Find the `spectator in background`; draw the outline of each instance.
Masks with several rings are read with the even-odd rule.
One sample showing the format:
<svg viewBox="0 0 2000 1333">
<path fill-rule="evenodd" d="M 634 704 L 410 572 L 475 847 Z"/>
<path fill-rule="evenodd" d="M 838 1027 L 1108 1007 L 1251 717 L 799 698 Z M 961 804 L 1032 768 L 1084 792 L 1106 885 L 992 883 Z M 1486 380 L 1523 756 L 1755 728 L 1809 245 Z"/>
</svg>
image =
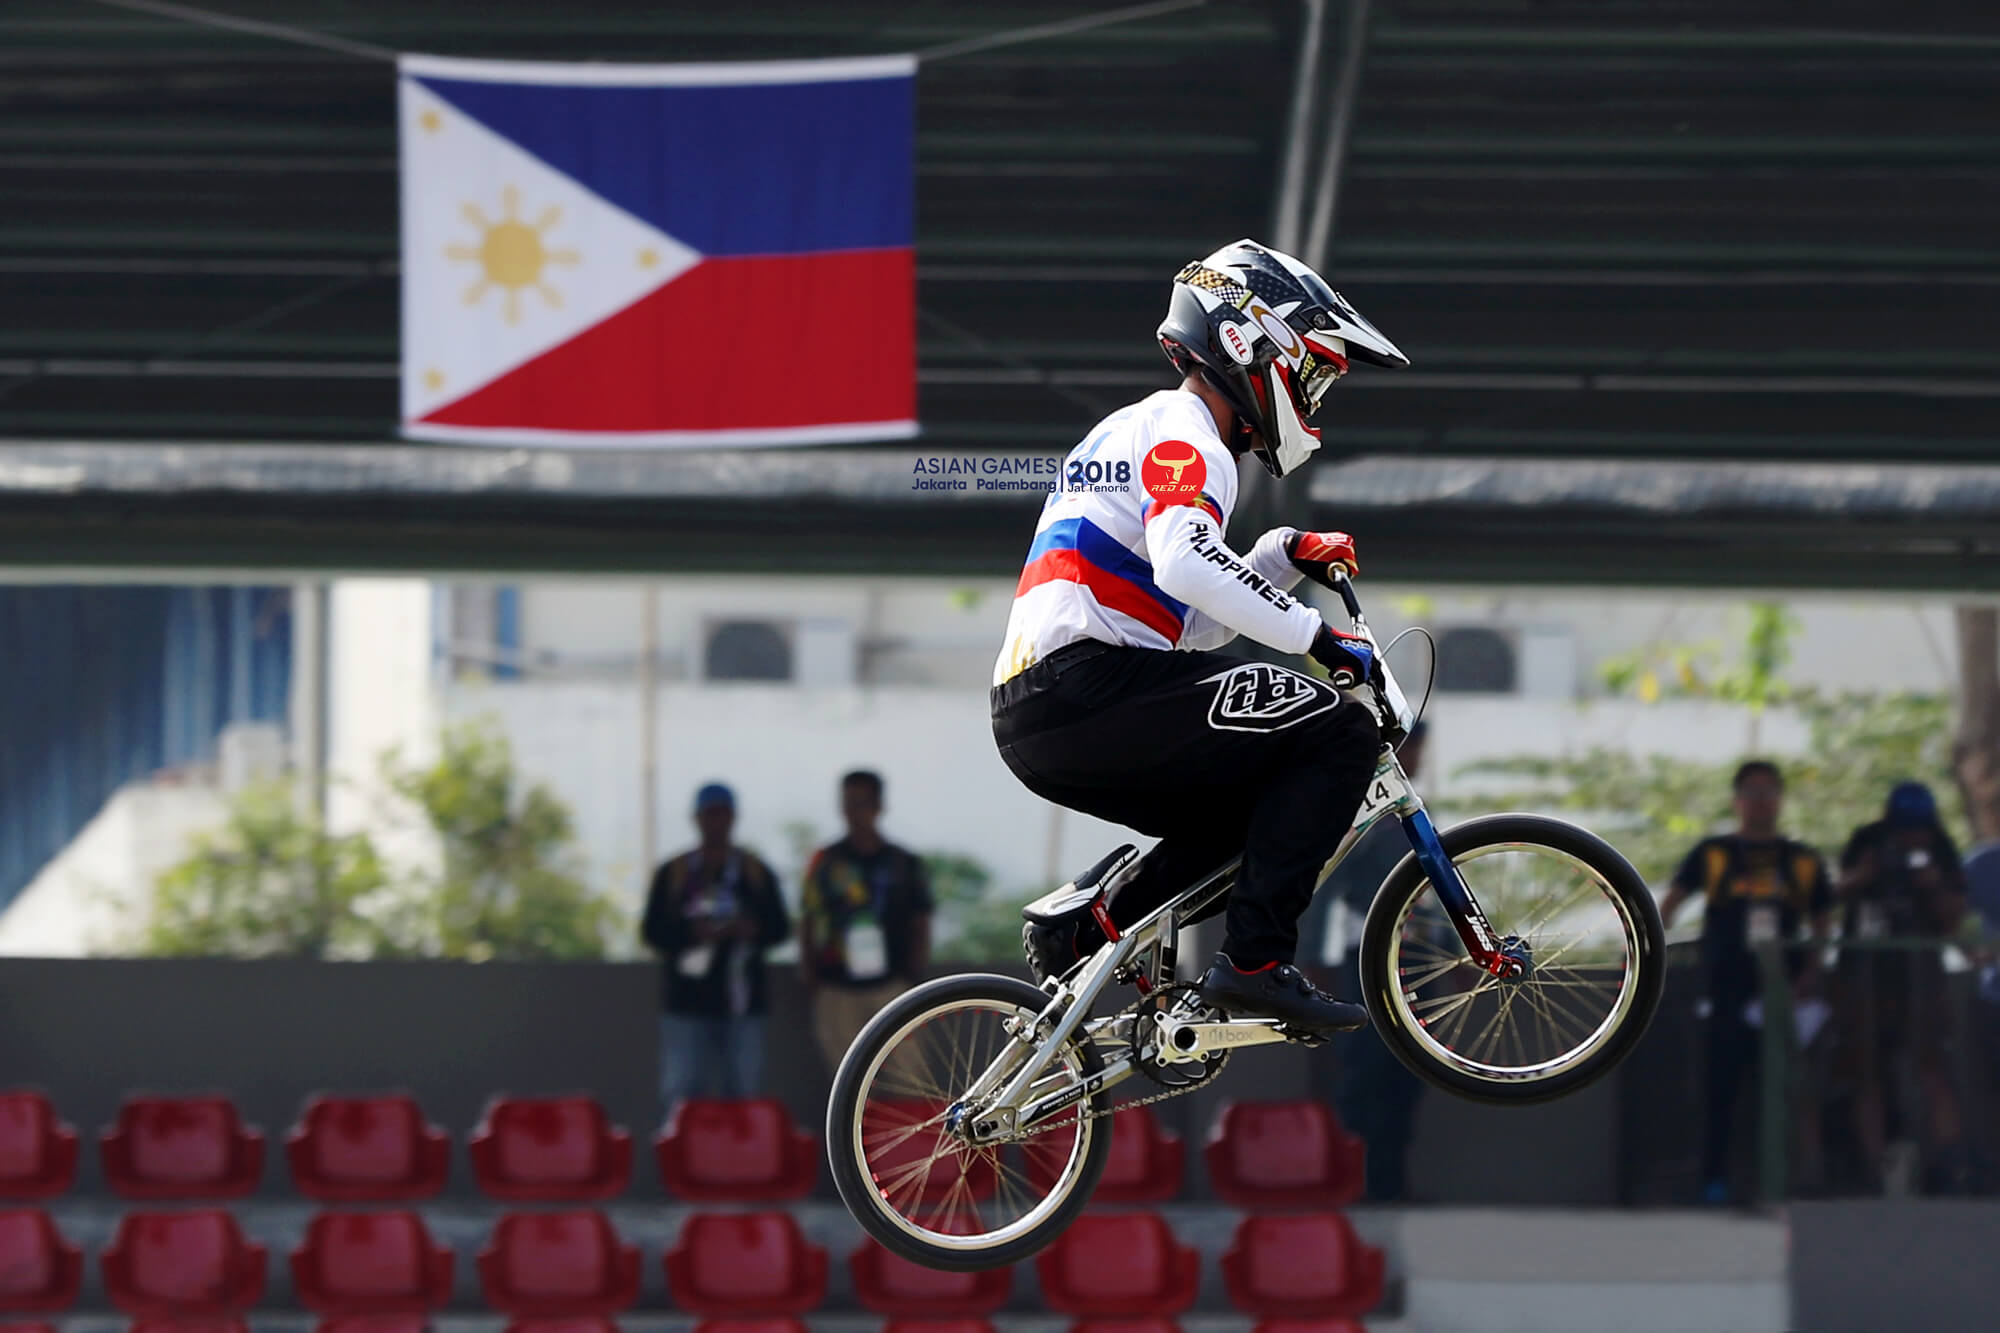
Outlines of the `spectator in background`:
<svg viewBox="0 0 2000 1333">
<path fill-rule="evenodd" d="M 1366 1199 L 1372 1202 L 1396 1201 L 1406 1197 L 1405 1169 L 1416 1109 L 1424 1085 L 1388 1048 L 1373 1029 L 1354 1034 L 1338 1046 L 1334 1103 L 1344 1125 L 1363 1139 L 1366 1150 Z M 1323 939 L 1322 958 L 1340 968 L 1332 986 L 1336 998 L 1362 1004 L 1359 958 L 1362 926 L 1378 888 L 1409 851 L 1409 844 L 1396 820 L 1382 820 L 1372 827 L 1317 891 L 1300 928 L 1302 939 Z M 1429 725 L 1419 720 L 1398 752 L 1405 773 L 1414 780 L 1422 766 Z M 1449 935 L 1451 927 L 1439 913 L 1440 924 Z"/>
<path fill-rule="evenodd" d="M 698 847 L 665 861 L 654 874 L 642 926 L 642 938 L 661 956 L 664 976 L 660 1047 L 661 1095 L 667 1109 L 690 1096 L 747 1097 L 761 1091 L 767 1001 L 763 953 L 789 936 L 790 924 L 774 875 L 756 855 L 732 844 L 736 800 L 728 786 L 711 782 L 696 793 L 693 818 L 701 837 Z"/>
<path fill-rule="evenodd" d="M 1668 925 L 1690 897 L 1700 894 L 1705 902 L 1700 951 L 1706 994 L 1706 1059 L 1702 1161 L 1703 1201 L 1716 1204 L 1729 1202 L 1729 1142 L 1739 1088 L 1759 1054 L 1759 1027 L 1753 1024 L 1752 1003 L 1761 999 L 1756 947 L 1774 943 L 1796 944 L 1802 923 L 1810 923 L 1815 946 L 1810 950 L 1788 949 L 1785 962 L 1800 999 L 1817 991 L 1819 963 L 1833 901 L 1827 872 L 1817 851 L 1778 832 L 1784 787 L 1781 771 L 1768 760 L 1743 762 L 1731 779 L 1737 830 L 1703 840 L 1690 851 L 1673 878 L 1660 910 Z"/>
<path fill-rule="evenodd" d="M 2000 841 L 1988 841 L 1967 854 L 1964 862 L 1968 907 L 1977 917 L 1979 933 L 1974 950 L 1979 979 L 1974 1050 L 1979 1094 L 1975 1104 L 1984 1104 L 1987 1114 L 1983 1132 L 1968 1137 L 1975 1156 L 1975 1189 L 1981 1192 L 2000 1192 Z"/>
<path fill-rule="evenodd" d="M 857 1033 L 877 1011 L 920 978 L 928 966 L 933 903 L 925 869 L 917 856 L 883 839 L 878 824 L 883 808 L 884 782 L 876 772 L 858 769 L 843 776 L 838 787 L 847 836 L 815 853 L 805 874 L 801 894 L 801 970 L 817 1038 L 830 1070 L 835 1069 Z"/>
<path fill-rule="evenodd" d="M 1921 782 L 1905 781 L 1891 789 L 1882 819 L 1854 830 L 1842 855 L 1839 891 L 1843 914 L 1843 939 L 1861 946 L 1842 950 L 1838 1004 L 1842 1049 L 1841 1072 L 1851 1081 L 1855 1098 L 1855 1128 L 1873 1180 L 1883 1182 L 1892 1123 L 1888 1081 L 1895 1076 L 1899 1057 L 1912 1056 L 1928 1113 L 1930 1158 L 1927 1187 L 1943 1191 L 1961 1182 L 1966 1169 L 1960 1108 L 1946 1058 L 1953 1022 L 1939 950 L 1867 948 L 1870 941 L 1924 939 L 1942 944 L 1956 933 L 1967 909 L 1966 880 L 1956 845 L 1940 822 L 1934 794 Z"/>
</svg>

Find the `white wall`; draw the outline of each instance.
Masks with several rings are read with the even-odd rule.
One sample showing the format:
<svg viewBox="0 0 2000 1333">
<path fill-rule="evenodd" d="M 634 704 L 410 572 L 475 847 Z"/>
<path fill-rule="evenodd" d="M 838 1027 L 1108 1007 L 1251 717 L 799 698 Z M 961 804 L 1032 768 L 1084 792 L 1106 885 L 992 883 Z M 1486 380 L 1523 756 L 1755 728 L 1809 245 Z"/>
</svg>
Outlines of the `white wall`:
<svg viewBox="0 0 2000 1333">
<path fill-rule="evenodd" d="M 658 744 L 663 855 L 692 841 L 687 806 L 699 784 L 726 781 L 739 793 L 739 834 L 794 878 L 786 824 L 810 822 L 824 840 L 839 832 L 835 785 L 840 772 L 863 765 L 882 771 L 888 784 L 886 825 L 891 837 L 922 850 L 948 850 L 976 856 L 993 871 L 997 886 L 1016 893 L 1049 880 L 1052 821 L 1057 879 L 1082 869 L 1130 834 L 1082 815 L 1056 812 L 1020 786 L 995 753 L 984 690 L 885 687 L 814 691 L 775 685 L 669 685 L 660 688 Z M 642 882 L 637 688 L 609 682 L 529 682 L 452 686 L 444 704 L 451 717 L 493 714 L 511 737 L 524 772 L 551 785 L 576 810 L 579 832 L 598 880 L 636 895 Z M 1694 757 L 1736 754 L 1745 744 L 1741 712 L 1703 702 L 1669 701 L 1650 707 L 1626 700 L 1580 705 L 1557 701 L 1443 695 L 1432 704 L 1432 743 L 1423 790 L 1442 795 L 1477 785 L 1451 774 L 1477 758 L 1523 753 L 1554 754 L 1608 745 Z M 1774 713 L 1763 724 L 1763 747 L 1782 754 L 1803 744 L 1804 731 L 1794 718 Z"/>
<path fill-rule="evenodd" d="M 135 783 L 122 787 L 54 860 L 0 914 L 0 956 L 78 957 L 114 949 L 143 924 L 135 910 L 149 884 L 162 871 L 187 856 L 192 836 L 219 828 L 228 817 L 225 799 L 216 787 L 204 784 L 174 785 Z"/>
<path fill-rule="evenodd" d="M 1119 830 L 1051 809 L 1023 791 L 996 757 L 989 734 L 985 685 L 1012 594 L 1007 579 L 800 577 L 706 576 L 653 581 L 660 601 L 659 851 L 670 852 L 690 836 L 685 805 L 699 783 L 722 779 L 739 789 L 742 836 L 794 876 L 787 825 L 804 821 L 823 839 L 837 833 L 834 781 L 848 767 L 874 766 L 887 776 L 890 834 L 920 849 L 957 851 L 980 858 L 1013 893 L 1076 871 L 1124 836 Z M 1416 620 L 1440 629 L 1472 623 L 1529 630 L 1535 687 L 1513 696 L 1438 694 L 1428 705 L 1435 731 L 1424 790 L 1449 796 L 1473 786 L 1456 773 L 1479 758 L 1578 751 L 1596 744 L 1718 760 L 1750 749 L 1747 715 L 1721 706 L 1674 698 L 1653 706 L 1604 696 L 1597 676 L 1605 658 L 1661 645 L 1711 642 L 1732 657 L 1748 624 L 1744 603 L 1755 594 L 1422 588 L 1386 583 L 1364 590 L 1384 636 Z M 649 869 L 642 866 L 637 683 L 643 580 L 541 580 L 521 585 L 521 648 L 528 675 L 519 680 L 446 684 L 440 705 L 447 716 L 500 716 L 525 768 L 573 805 L 595 879 L 636 895 Z M 1785 598 L 1801 625 L 1788 678 L 1834 688 L 1949 686 L 1950 603 L 1937 599 L 1822 595 Z M 828 627 L 831 644 L 850 632 L 857 669 L 838 686 L 707 684 L 699 679 L 703 628 L 712 618 L 762 615 Z M 416 667 L 397 651 L 396 662 L 356 662 L 405 721 L 371 731 L 379 747 L 423 715 L 407 692 Z M 1804 745 L 1804 728 L 1780 712 L 1765 719 L 1755 748 L 1783 755 Z M 1413 641 L 1395 659 L 1413 677 L 1425 658 Z"/>
<path fill-rule="evenodd" d="M 1786 678 L 1833 689 L 1881 688 L 1948 689 L 1954 681 L 1952 599 L 1880 594 L 1733 592 L 1432 586 L 1370 581 L 1362 588 L 1374 624 L 1385 639 L 1415 622 L 1439 631 L 1468 624 L 1510 629 L 1543 638 L 1542 650 L 1570 653 L 1567 694 L 1602 695 L 1597 673 L 1605 660 L 1659 646 L 1711 645 L 1716 664 L 1734 660 L 1747 628 L 1747 601 L 1782 600 L 1799 623 Z M 660 580 L 661 652 L 663 678 L 698 679 L 703 625 L 717 617 L 813 618 L 851 623 L 861 654 L 860 680 L 871 682 L 973 687 L 986 680 L 1005 625 L 1013 579 L 801 576 L 788 578 L 709 576 Z M 637 580 L 537 580 L 521 585 L 521 648 L 530 667 L 567 674 L 629 670 L 639 652 L 640 586 Z M 1888 664 L 1876 649 L 1885 639 L 1896 644 L 1893 682 L 1882 678 Z M 1306 588 L 1325 605 L 1332 597 Z"/>
<path fill-rule="evenodd" d="M 384 857 L 407 864 L 426 861 L 436 854 L 431 839 L 415 831 L 403 807 L 389 793 L 380 773 L 383 753 L 396 749 L 407 763 L 421 763 L 435 756 L 438 747 L 439 703 L 433 680 L 433 608 L 444 587 L 423 579 L 357 578 L 337 580 L 331 585 L 327 749 L 327 825 L 334 833 L 369 829 Z"/>
<path fill-rule="evenodd" d="M 768 856 L 793 887 L 798 870 L 785 826 L 808 822 L 822 843 L 840 834 L 836 781 L 848 769 L 869 766 L 885 776 L 887 836 L 920 850 L 950 850 L 976 856 L 1009 888 L 1044 882 L 1053 825 L 1060 877 L 1082 868 L 1125 835 L 1109 826 L 1073 813 L 1060 816 L 1021 787 L 999 758 L 992 742 L 984 692 L 896 687 L 811 691 L 776 685 L 669 685 L 661 687 L 658 707 L 659 817 L 663 856 L 693 843 L 690 804 L 696 788 L 708 781 L 725 781 L 738 792 L 738 838 Z M 495 716 L 511 738 L 524 775 L 546 782 L 573 807 L 596 881 L 638 896 L 651 869 L 640 864 L 639 702 L 635 687 L 608 682 L 525 682 L 452 687 L 444 703 L 449 717 Z"/>
</svg>

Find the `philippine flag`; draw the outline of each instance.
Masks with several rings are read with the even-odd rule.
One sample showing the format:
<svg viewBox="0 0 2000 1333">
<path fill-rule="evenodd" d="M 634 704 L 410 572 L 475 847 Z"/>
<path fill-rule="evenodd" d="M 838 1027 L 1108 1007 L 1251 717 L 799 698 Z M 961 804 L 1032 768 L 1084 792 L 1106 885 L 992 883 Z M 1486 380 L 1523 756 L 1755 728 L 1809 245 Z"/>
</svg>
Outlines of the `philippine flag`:
<svg viewBox="0 0 2000 1333">
<path fill-rule="evenodd" d="M 913 56 L 768 63 L 647 66 L 548 64 L 404 56 L 400 62 L 404 434 L 439 441 L 597 446 L 798 444 L 905 437 L 916 433 L 913 246 Z"/>
</svg>

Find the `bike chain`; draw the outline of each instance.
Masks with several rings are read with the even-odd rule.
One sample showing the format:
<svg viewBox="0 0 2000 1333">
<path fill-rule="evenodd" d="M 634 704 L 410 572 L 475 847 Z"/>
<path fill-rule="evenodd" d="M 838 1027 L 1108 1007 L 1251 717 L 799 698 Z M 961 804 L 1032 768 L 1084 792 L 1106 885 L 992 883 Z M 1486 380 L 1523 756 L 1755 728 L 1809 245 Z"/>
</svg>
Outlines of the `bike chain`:
<svg viewBox="0 0 2000 1333">
<path fill-rule="evenodd" d="M 1062 1118 L 1037 1125 L 1031 1131 L 1010 1136 L 1007 1142 L 1023 1142 L 1063 1127 L 1092 1119 L 1109 1119 L 1120 1111 L 1152 1105 L 1207 1086 L 1222 1071 L 1232 1053 L 1226 1050 L 1221 1052 L 1217 1063 L 1207 1075 L 1186 1085 L 1166 1089 L 1150 1096 L 1121 1103 L 1104 1112 L 1098 1112 L 1081 1102 L 1076 1112 Z M 1178 983 L 1151 994 L 1142 993 L 1129 1004 L 1111 1013 L 1110 1018 L 1115 1020 L 1138 1009 L 1149 1001 L 1183 990 L 1197 989 L 1193 983 Z M 1152 1077 L 1141 1064 L 1138 1071 L 1148 1078 Z"/>
</svg>

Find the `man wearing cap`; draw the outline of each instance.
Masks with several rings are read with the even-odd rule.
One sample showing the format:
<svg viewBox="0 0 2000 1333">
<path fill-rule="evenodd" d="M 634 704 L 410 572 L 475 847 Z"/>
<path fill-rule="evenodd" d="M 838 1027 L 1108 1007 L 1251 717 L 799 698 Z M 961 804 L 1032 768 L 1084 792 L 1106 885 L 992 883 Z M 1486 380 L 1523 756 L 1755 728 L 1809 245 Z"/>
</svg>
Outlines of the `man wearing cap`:
<svg viewBox="0 0 2000 1333">
<path fill-rule="evenodd" d="M 1948 1191 L 1965 1170 L 1961 1111 L 1947 1057 L 1953 1017 L 1938 950 L 1907 947 L 1920 939 L 1946 940 L 1955 935 L 1966 912 L 1966 882 L 1957 846 L 1942 824 L 1934 793 L 1922 782 L 1904 781 L 1891 788 L 1881 819 L 1854 830 L 1843 853 L 1837 893 L 1844 916 L 1837 1009 L 1841 1050 L 1838 1070 L 1854 1088 L 1855 1126 L 1870 1174 L 1883 1184 L 1889 1140 L 1916 1140 L 1920 1129 L 1896 1114 L 1887 1090 L 1895 1083 L 1897 1058 L 1912 1055 L 1928 1124 L 1930 1188 Z"/>
<path fill-rule="evenodd" d="M 697 792 L 692 816 L 700 836 L 699 846 L 664 861 L 653 877 L 642 927 L 642 938 L 662 957 L 663 969 L 660 1072 L 662 1100 L 668 1109 L 690 1096 L 747 1097 L 761 1090 L 767 996 L 763 954 L 788 936 L 791 926 L 773 874 L 758 857 L 732 843 L 736 801 L 729 787 L 711 782 Z"/>
</svg>

